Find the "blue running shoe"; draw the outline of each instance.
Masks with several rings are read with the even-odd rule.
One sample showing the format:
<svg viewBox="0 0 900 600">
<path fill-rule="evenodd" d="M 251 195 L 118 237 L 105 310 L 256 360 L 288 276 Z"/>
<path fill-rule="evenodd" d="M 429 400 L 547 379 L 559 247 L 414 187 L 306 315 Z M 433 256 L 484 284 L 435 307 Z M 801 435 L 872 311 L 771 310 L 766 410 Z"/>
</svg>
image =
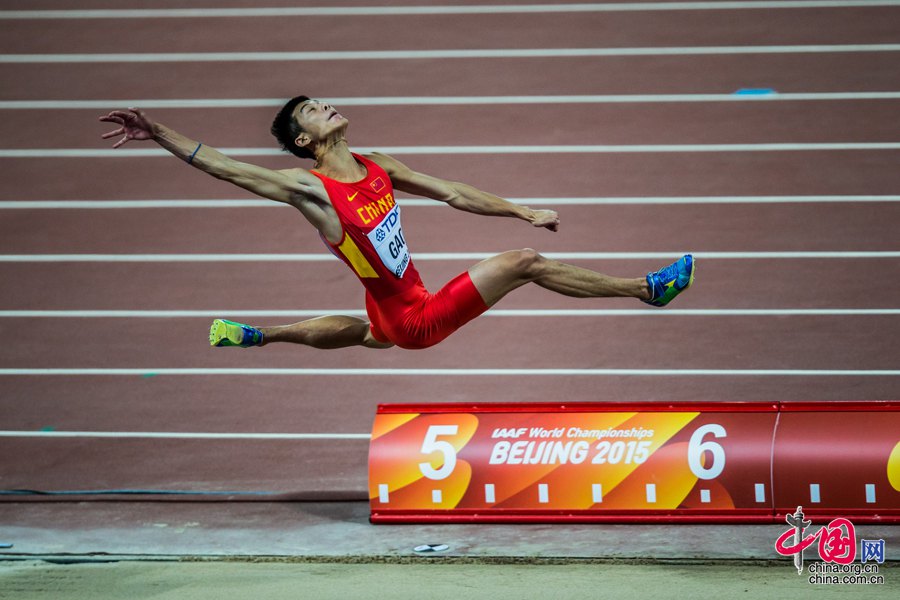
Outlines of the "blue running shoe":
<svg viewBox="0 0 900 600">
<path fill-rule="evenodd" d="M 688 254 L 682 257 L 672 264 L 658 271 L 649 273 L 646 278 L 651 292 L 651 298 L 645 302 L 654 306 L 661 307 L 665 306 L 683 291 L 690 287 L 694 279 L 695 264 L 692 255 Z"/>
<path fill-rule="evenodd" d="M 211 326 L 209 336 L 210 345 L 214 347 L 233 346 L 238 346 L 244 348 L 261 345 L 263 338 L 263 334 L 259 329 L 246 325 L 222 319 L 215 319 Z"/>
</svg>

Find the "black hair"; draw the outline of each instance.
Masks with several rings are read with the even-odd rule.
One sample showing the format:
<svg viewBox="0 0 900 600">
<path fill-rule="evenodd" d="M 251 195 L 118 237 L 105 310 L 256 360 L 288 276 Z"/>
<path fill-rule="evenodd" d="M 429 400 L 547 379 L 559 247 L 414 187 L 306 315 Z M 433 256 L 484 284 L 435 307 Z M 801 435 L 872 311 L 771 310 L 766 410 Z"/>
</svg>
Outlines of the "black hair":
<svg viewBox="0 0 900 600">
<path fill-rule="evenodd" d="M 302 127 L 298 124 L 293 114 L 298 105 L 309 100 L 309 97 L 301 95 L 293 98 L 286 103 L 279 111 L 274 119 L 270 130 L 272 134 L 278 141 L 282 149 L 291 153 L 300 158 L 315 159 L 315 155 L 308 148 L 297 145 L 295 140 L 303 131 Z"/>
</svg>

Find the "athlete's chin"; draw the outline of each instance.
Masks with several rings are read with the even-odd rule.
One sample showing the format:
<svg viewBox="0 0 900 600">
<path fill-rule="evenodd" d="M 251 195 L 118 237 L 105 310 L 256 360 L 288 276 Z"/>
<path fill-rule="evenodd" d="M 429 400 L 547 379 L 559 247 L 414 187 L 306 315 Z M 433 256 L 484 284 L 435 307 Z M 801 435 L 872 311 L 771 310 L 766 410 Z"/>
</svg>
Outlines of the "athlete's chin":
<svg viewBox="0 0 900 600">
<path fill-rule="evenodd" d="M 349 120 L 343 117 L 335 118 L 333 121 L 334 124 L 330 132 L 331 134 L 338 133 L 342 134 L 345 133 L 349 125 Z"/>
</svg>

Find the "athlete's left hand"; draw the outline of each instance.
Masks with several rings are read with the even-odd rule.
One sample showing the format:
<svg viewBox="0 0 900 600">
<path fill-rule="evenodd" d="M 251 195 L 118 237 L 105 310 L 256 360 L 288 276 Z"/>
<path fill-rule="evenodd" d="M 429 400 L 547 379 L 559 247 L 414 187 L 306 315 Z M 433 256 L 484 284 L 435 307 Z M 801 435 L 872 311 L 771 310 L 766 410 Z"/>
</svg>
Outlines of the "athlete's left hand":
<svg viewBox="0 0 900 600">
<path fill-rule="evenodd" d="M 530 220 L 532 224 L 536 227 L 546 228 L 554 232 L 558 231 L 560 222 L 558 214 L 556 211 L 548 210 L 534 210 Z"/>
</svg>

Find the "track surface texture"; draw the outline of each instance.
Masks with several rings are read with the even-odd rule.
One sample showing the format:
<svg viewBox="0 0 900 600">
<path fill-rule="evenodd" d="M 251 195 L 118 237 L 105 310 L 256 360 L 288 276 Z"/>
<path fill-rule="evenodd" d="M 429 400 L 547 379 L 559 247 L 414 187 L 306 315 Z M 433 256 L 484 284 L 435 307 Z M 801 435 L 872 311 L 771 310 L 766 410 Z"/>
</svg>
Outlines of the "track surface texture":
<svg viewBox="0 0 900 600">
<path fill-rule="evenodd" d="M 900 235 L 900 3 L 856 6 L 687 9 L 487 12 L 402 10 L 452 4 L 433 0 L 390 2 L 395 14 L 358 14 L 341 8 L 373 7 L 375 2 L 266 1 L 266 8 L 331 8 L 323 14 L 202 16 L 115 13 L 127 9 L 259 9 L 247 0 L 184 2 L 8 0 L 0 14 L 0 321 L 0 489 L 49 491 L 182 491 L 259 507 L 247 499 L 316 500 L 316 508 L 278 517 L 247 535 L 320 519 L 346 524 L 365 519 L 367 444 L 375 408 L 381 402 L 823 401 L 900 399 Z M 216 316 L 267 326 L 330 313 L 363 315 L 363 291 L 349 270 L 332 258 L 300 214 L 208 177 L 144 141 L 111 151 L 99 114 L 139 105 L 157 120 L 236 157 L 272 168 L 313 165 L 278 152 L 267 128 L 280 103 L 297 93 L 333 101 L 351 121 L 348 136 L 353 149 L 386 151 L 419 171 L 469 184 L 526 205 L 560 212 L 560 232 L 533 229 L 521 221 L 474 216 L 431 201 L 401 196 L 407 241 L 426 284 L 432 291 L 485 256 L 525 247 L 612 275 L 638 277 L 692 251 L 698 263 L 694 287 L 663 311 L 627 300 L 573 300 L 533 286 L 521 288 L 437 347 L 422 351 L 349 349 L 328 351 L 282 345 L 247 350 L 207 346 L 208 325 Z M 36 537 L 11 552 L 142 553 L 126 543 L 128 524 L 196 522 L 200 503 L 156 502 L 167 497 L 145 493 L 127 496 L 161 513 L 142 520 L 124 495 L 75 495 L 52 499 L 101 503 L 39 502 L 42 496 L 0 495 L 0 535 L 45 531 L 74 541 L 67 549 Z M 680 529 L 660 526 L 637 554 L 649 559 L 710 557 L 705 534 L 692 532 L 677 551 L 655 557 L 651 548 Z M 147 538 L 146 553 L 229 554 L 230 539 L 180 547 L 174 538 Z M 251 554 L 291 554 L 288 545 L 259 543 L 239 546 Z M 713 553 L 716 558 L 776 559 L 766 540 L 746 556 Z M 106 518 L 122 526 L 104 540 L 86 534 Z M 890 559 L 897 560 L 897 528 L 883 527 Z M 384 375 L 342 375 L 337 369 L 384 370 Z M 489 6 L 512 8 L 535 3 L 497 0 Z M 478 373 L 478 369 L 527 370 L 526 374 Z M 559 552 L 549 543 L 518 552 Z M 566 375 L 540 374 L 547 369 L 578 370 Z"/>
</svg>

